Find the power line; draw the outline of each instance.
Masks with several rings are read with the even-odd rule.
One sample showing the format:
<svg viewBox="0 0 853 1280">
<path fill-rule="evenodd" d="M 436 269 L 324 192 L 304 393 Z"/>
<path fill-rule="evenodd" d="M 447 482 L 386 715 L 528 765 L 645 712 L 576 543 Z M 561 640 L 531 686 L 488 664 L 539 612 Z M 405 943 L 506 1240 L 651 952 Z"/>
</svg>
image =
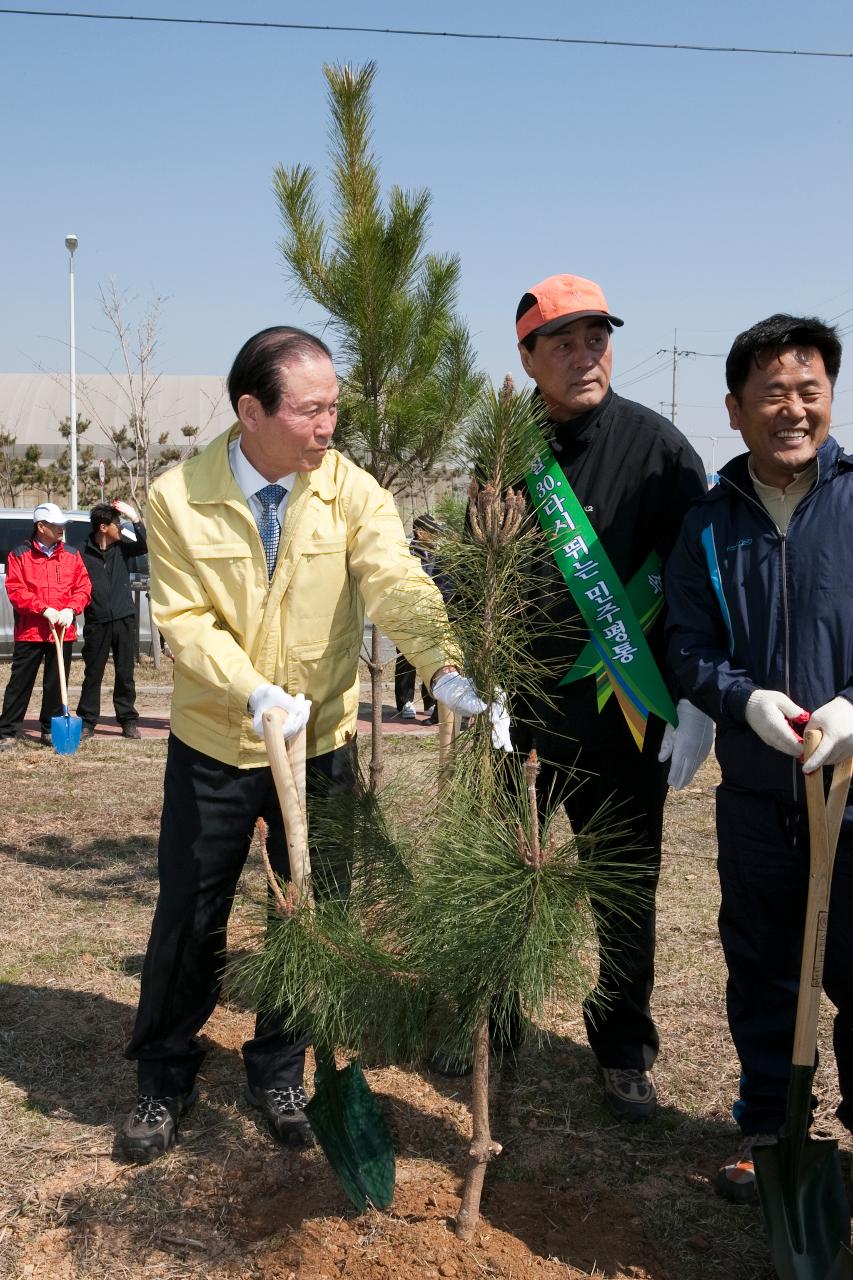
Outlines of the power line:
<svg viewBox="0 0 853 1280">
<path fill-rule="evenodd" d="M 657 353 L 653 353 L 629 368 L 621 372 L 620 377 L 623 378 L 636 369 L 647 363 L 651 360 L 658 358 Z"/>
<path fill-rule="evenodd" d="M 471 32 L 324 24 L 292 23 L 233 19 L 187 18 L 164 16 L 119 14 L 101 14 L 71 11 L 51 11 L 11 8 L 0 8 L 0 15 L 35 16 L 41 17 L 219 27 L 389 35 L 427 38 L 625 48 L 771 56 L 790 56 L 853 59 L 853 51 L 807 50 L 600 39 L 572 37 L 527 35 L 508 33 Z"/>
<path fill-rule="evenodd" d="M 668 368 L 668 362 L 663 360 L 650 370 L 623 381 L 622 376 L 614 380 L 614 385 L 618 385 L 620 392 L 628 388 L 650 379 L 654 377 Z"/>
</svg>

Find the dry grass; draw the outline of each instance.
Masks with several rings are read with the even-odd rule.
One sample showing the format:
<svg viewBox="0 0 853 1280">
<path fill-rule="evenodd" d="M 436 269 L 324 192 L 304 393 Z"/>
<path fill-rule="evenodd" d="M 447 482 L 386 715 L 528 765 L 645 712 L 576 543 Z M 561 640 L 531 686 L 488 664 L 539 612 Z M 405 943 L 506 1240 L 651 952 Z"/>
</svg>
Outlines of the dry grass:
<svg viewBox="0 0 853 1280">
<path fill-rule="evenodd" d="M 249 1032 L 250 1014 L 236 1003 L 219 1007 L 209 1025 L 201 1097 L 174 1152 L 149 1168 L 128 1167 L 115 1158 L 114 1135 L 134 1093 L 133 1070 L 121 1057 L 131 1026 L 156 886 L 156 844 L 165 743 L 96 740 L 71 759 L 23 747 L 3 759 L 5 813 L 0 838 L 0 1028 L 0 1274 L 11 1278 L 202 1277 L 346 1277 L 362 1280 L 408 1271 L 412 1276 L 630 1276 L 661 1280 L 770 1280 L 760 1214 L 727 1207 L 712 1195 L 708 1180 L 735 1137 L 729 1113 L 738 1073 L 723 1014 L 723 965 L 716 932 L 717 891 L 712 820 L 713 765 L 669 803 L 660 904 L 659 974 L 654 1007 L 664 1043 L 656 1072 L 661 1108 L 656 1120 L 639 1128 L 616 1123 L 603 1108 L 578 1009 L 556 1005 L 548 1022 L 549 1043 L 528 1046 L 498 1083 L 493 1125 L 506 1150 L 491 1170 L 478 1249 L 461 1254 L 446 1226 L 458 1188 L 468 1122 L 466 1085 L 391 1067 L 369 1073 L 388 1109 L 402 1150 L 395 1214 L 353 1218 L 320 1153 L 279 1152 L 240 1105 L 239 1045 Z M 263 889 L 259 867 L 251 865 L 241 883 L 230 932 L 231 947 L 252 946 Z M 395 740 L 391 756 L 415 771 L 434 767 L 434 739 Z M 834 1134 L 835 1072 L 825 1064 L 819 1080 L 821 1130 Z M 823 1021 L 824 1064 L 833 1062 Z"/>
</svg>

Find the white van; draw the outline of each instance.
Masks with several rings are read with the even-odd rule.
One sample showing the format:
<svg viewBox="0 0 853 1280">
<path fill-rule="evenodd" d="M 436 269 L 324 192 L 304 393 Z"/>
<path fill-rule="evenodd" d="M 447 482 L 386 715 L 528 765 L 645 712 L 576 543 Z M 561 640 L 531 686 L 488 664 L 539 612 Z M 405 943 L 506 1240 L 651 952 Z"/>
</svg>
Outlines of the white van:
<svg viewBox="0 0 853 1280">
<path fill-rule="evenodd" d="M 14 623 L 13 612 L 5 591 L 6 563 L 9 551 L 28 539 L 33 531 L 32 508 L 0 508 L 0 659 L 8 659 L 12 656 Z M 140 647 L 150 647 L 151 635 L 148 594 L 148 562 L 147 555 L 130 560 L 131 582 L 138 605 Z M 65 538 L 69 546 L 82 548 L 88 538 L 90 523 L 88 512 L 74 511 L 68 513 Z M 83 617 L 77 620 L 78 639 L 73 652 L 78 655 L 82 647 Z"/>
</svg>

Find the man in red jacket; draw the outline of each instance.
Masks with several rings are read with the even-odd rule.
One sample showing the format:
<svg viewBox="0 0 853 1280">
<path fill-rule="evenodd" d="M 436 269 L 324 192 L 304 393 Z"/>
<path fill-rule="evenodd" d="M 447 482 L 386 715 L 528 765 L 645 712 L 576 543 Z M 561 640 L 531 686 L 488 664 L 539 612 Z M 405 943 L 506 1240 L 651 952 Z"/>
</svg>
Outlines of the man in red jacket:
<svg viewBox="0 0 853 1280">
<path fill-rule="evenodd" d="M 90 599 L 91 583 L 81 555 L 64 544 L 66 517 L 55 503 L 47 502 L 36 507 L 33 515 L 34 525 L 31 537 L 10 552 L 7 561 L 6 591 L 14 613 L 14 645 L 11 671 L 0 715 L 0 750 L 11 748 L 22 732 L 23 721 L 40 667 L 44 664 L 43 689 L 40 717 L 42 745 L 51 746 L 51 718 L 61 713 L 61 698 L 57 658 L 50 625 L 64 629 L 63 647 L 66 676 L 69 670 L 73 643 L 76 638 L 75 615 L 81 613 Z"/>
</svg>

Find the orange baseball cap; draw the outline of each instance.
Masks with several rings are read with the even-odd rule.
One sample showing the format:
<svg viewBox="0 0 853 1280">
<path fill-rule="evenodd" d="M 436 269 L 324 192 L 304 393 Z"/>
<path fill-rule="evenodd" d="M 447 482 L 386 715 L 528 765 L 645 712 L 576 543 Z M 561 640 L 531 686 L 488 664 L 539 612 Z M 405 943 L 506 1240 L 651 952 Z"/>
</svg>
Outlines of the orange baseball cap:
<svg viewBox="0 0 853 1280">
<path fill-rule="evenodd" d="M 535 285 L 523 296 L 517 310 L 516 327 L 519 342 L 531 334 L 551 334 L 575 320 L 590 316 L 601 316 L 620 328 L 624 322 L 610 313 L 604 293 L 598 284 L 582 277 L 571 275 L 554 275 Z"/>
</svg>

